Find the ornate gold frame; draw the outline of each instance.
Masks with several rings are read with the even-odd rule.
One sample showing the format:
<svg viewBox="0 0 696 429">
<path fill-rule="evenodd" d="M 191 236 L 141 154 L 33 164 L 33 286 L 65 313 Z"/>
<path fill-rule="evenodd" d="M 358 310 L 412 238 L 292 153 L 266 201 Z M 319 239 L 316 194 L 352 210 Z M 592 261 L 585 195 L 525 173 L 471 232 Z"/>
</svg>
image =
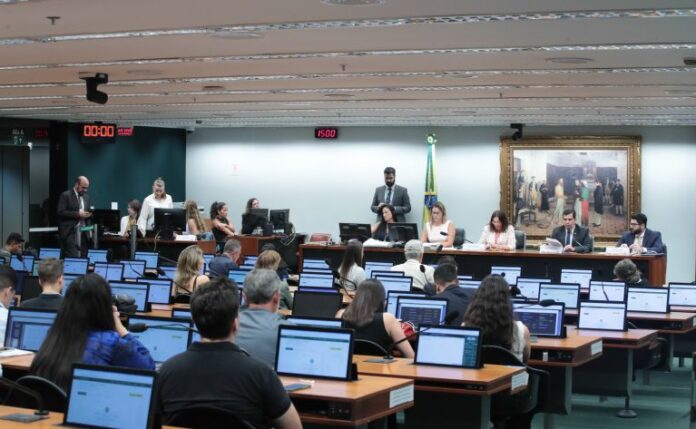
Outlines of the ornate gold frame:
<svg viewBox="0 0 696 429">
<path fill-rule="evenodd" d="M 513 200 L 512 189 L 514 167 L 513 163 L 515 150 L 544 149 L 592 149 L 627 150 L 627 184 L 625 194 L 626 201 L 625 205 L 626 219 L 632 213 L 640 211 L 641 203 L 641 136 L 532 136 L 515 141 L 510 137 L 501 137 L 500 146 L 500 208 L 510 215 L 513 209 Z M 620 235 L 600 235 L 595 237 L 595 245 L 614 244 L 618 239 Z M 536 241 L 543 240 L 545 236 L 529 235 L 528 240 Z"/>
</svg>

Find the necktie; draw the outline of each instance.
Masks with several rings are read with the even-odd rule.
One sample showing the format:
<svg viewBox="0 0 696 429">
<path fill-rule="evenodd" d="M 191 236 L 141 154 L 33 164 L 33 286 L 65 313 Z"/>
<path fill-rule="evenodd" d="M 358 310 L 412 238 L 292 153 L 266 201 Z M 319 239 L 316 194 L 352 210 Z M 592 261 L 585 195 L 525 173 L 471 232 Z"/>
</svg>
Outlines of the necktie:
<svg viewBox="0 0 696 429">
<path fill-rule="evenodd" d="M 392 189 L 390 186 L 387 191 L 386 202 L 385 200 L 386 204 L 391 204 L 392 193 Z"/>
<path fill-rule="evenodd" d="M 566 236 L 565 245 L 570 245 L 570 230 L 566 229 Z"/>
</svg>

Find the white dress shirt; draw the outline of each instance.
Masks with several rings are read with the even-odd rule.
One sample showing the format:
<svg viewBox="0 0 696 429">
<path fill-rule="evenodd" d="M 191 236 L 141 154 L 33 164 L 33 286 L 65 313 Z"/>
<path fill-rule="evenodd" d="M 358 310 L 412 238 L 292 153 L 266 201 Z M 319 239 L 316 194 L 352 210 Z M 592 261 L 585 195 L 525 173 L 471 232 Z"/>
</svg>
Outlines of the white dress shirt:
<svg viewBox="0 0 696 429">
<path fill-rule="evenodd" d="M 425 269 L 425 273 L 421 272 L 420 268 L 422 264 L 414 259 L 409 259 L 403 264 L 392 266 L 391 271 L 398 271 L 402 272 L 407 276 L 413 279 L 412 287 L 423 290 L 427 282 L 428 283 L 434 284 L 434 269 L 428 265 L 424 265 Z"/>
<path fill-rule="evenodd" d="M 144 199 L 141 209 L 140 216 L 138 220 L 138 228 L 143 236 L 145 235 L 146 231 L 151 231 L 154 227 L 154 214 L 155 208 L 173 208 L 173 202 L 171 197 L 168 193 L 164 199 L 156 199 L 153 193 Z"/>
</svg>

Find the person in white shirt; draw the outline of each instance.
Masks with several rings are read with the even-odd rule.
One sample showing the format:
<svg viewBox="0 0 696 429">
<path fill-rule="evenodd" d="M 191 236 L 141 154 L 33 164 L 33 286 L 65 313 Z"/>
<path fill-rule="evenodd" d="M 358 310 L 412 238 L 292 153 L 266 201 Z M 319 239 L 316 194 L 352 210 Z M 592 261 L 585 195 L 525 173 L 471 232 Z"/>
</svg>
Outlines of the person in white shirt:
<svg viewBox="0 0 696 429">
<path fill-rule="evenodd" d="M 407 276 L 413 279 L 412 287 L 423 290 L 427 284 L 434 284 L 434 269 L 430 266 L 422 264 L 424 249 L 420 240 L 409 240 L 404 247 L 404 251 L 406 262 L 392 267 L 390 271 L 396 271 L 403 272 Z"/>
<path fill-rule="evenodd" d="M 128 202 L 127 215 L 122 217 L 120 223 L 120 228 L 119 235 L 125 237 L 130 237 L 131 226 L 137 224 L 141 209 L 141 204 L 139 200 L 133 199 Z"/>
<path fill-rule="evenodd" d="M 342 286 L 348 290 L 356 290 L 358 286 L 366 277 L 364 269 L 362 268 L 363 258 L 363 245 L 358 239 L 351 239 L 347 243 L 342 262 L 338 270 L 340 276 L 339 281 Z"/>
<path fill-rule="evenodd" d="M 427 222 L 423 231 L 421 239 L 422 243 L 441 243 L 443 247 L 452 247 L 455 239 L 455 226 L 453 222 L 446 217 L 446 210 L 444 204 L 441 202 L 435 202 L 431 209 L 431 221 Z"/>
<path fill-rule="evenodd" d="M 506 214 L 502 210 L 497 210 L 492 213 L 489 224 L 485 225 L 479 241 L 480 244 L 485 244 L 487 250 L 515 250 L 516 246 L 516 241 L 514 227 L 509 222 Z"/>
<path fill-rule="evenodd" d="M 8 266 L 4 265 L 0 265 L 0 344 L 4 344 L 6 325 L 7 325 L 8 309 L 15 296 L 16 272 Z"/>
<path fill-rule="evenodd" d="M 154 182 L 152 188 L 153 193 L 144 199 L 138 221 L 138 228 L 142 235 L 145 236 L 147 231 L 152 231 L 154 227 L 154 220 L 155 208 L 173 208 L 173 203 L 170 195 L 166 194 L 165 187 L 165 181 L 161 178 L 157 178 Z"/>
</svg>

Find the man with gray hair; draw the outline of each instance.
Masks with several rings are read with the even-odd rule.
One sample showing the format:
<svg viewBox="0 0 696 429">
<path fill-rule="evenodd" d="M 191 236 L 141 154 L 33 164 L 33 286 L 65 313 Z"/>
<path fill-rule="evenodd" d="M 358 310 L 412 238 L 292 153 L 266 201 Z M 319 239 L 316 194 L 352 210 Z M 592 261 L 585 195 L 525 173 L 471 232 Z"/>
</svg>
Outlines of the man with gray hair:
<svg viewBox="0 0 696 429">
<path fill-rule="evenodd" d="M 392 267 L 390 271 L 396 271 L 403 272 L 405 276 L 413 278 L 412 286 L 417 289 L 424 290 L 427 284 L 434 284 L 434 270 L 431 266 L 422 264 L 424 249 L 422 244 L 419 240 L 415 239 L 407 242 L 404 247 L 404 251 L 406 262 Z"/>
<path fill-rule="evenodd" d="M 650 286 L 646 279 L 641 278 L 641 273 L 633 261 L 629 259 L 622 259 L 615 266 L 613 272 L 617 280 L 625 282 L 627 286 L 648 287 Z"/>
<path fill-rule="evenodd" d="M 282 283 L 275 271 L 267 269 L 254 269 L 245 278 L 243 290 L 244 301 L 249 306 L 240 313 L 240 327 L 237 335 L 236 344 L 243 348 L 254 358 L 274 368 L 276 356 L 276 346 L 279 326 L 289 323 L 277 313 L 280 301 L 280 291 Z"/>
<path fill-rule="evenodd" d="M 239 258 L 241 253 L 241 242 L 235 239 L 228 239 L 225 243 L 222 254 L 213 258 L 209 264 L 210 279 L 221 277 L 227 277 L 229 270 L 239 268 L 236 262 Z"/>
</svg>

